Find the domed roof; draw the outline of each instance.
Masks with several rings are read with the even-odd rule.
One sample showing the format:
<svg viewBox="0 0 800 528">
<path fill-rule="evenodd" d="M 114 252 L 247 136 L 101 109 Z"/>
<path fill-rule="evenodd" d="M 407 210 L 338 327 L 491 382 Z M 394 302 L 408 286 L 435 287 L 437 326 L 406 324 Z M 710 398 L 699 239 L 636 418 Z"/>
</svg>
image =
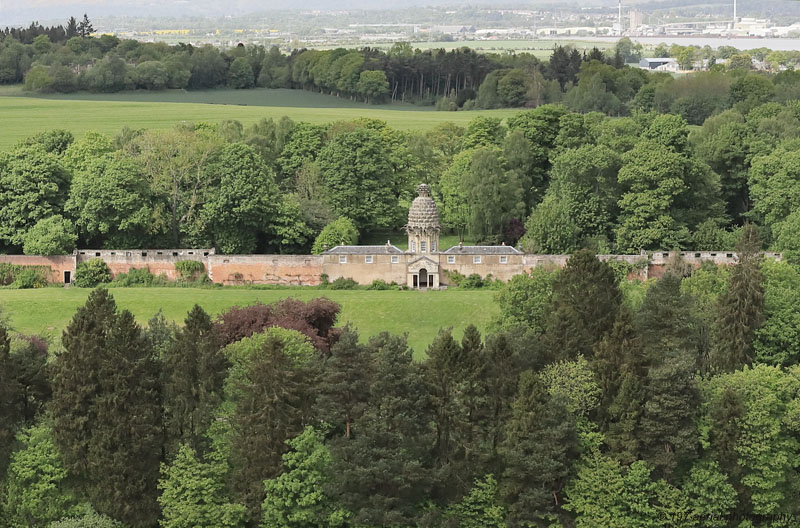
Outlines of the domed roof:
<svg viewBox="0 0 800 528">
<path fill-rule="evenodd" d="M 426 184 L 421 184 L 417 187 L 418 197 L 414 199 L 409 210 L 408 221 L 407 228 L 439 228 L 440 226 L 437 207 L 430 195 L 430 187 Z"/>
</svg>

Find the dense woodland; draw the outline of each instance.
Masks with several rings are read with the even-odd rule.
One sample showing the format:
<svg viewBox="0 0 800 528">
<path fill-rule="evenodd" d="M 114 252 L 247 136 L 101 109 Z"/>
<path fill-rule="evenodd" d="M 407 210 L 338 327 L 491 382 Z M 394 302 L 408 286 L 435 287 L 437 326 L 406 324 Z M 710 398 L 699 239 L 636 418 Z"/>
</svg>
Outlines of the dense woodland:
<svg viewBox="0 0 800 528">
<path fill-rule="evenodd" d="M 95 92 L 117 92 L 122 90 L 205 89 L 222 87 L 245 88 L 257 87 L 306 89 L 369 102 L 398 101 L 435 105 L 442 110 L 533 106 L 562 102 L 577 112 L 599 111 L 611 115 L 630 115 L 635 112 L 652 110 L 680 114 L 692 124 L 701 124 L 706 117 L 739 103 L 736 92 L 760 89 L 762 99 L 783 102 L 800 97 L 800 75 L 793 70 L 800 61 L 800 52 L 782 52 L 759 48 L 743 52 L 726 45 L 716 49 L 687 46 L 659 46 L 647 54 L 676 57 L 682 69 L 712 69 L 678 79 L 667 73 L 652 74 L 625 64 L 638 61 L 644 53 L 642 46 L 624 38 L 607 55 L 596 49 L 583 53 L 569 47 L 556 47 L 548 61 L 541 61 L 529 53 L 483 54 L 465 47 L 453 50 L 419 50 L 406 43 L 397 43 L 387 51 L 372 48 L 320 50 L 296 49 L 285 55 L 276 47 L 250 45 L 221 50 L 210 45 L 198 47 L 187 44 L 144 43 L 105 35 L 94 37 L 92 24 L 85 15 L 80 24 L 72 18 L 66 27 L 44 27 L 33 23 L 29 28 L 0 30 L 0 84 L 25 83 L 26 89 L 36 92 L 72 92 L 80 89 Z M 768 71 L 747 75 L 757 65 Z"/>
<path fill-rule="evenodd" d="M 611 118 L 599 113 L 577 114 L 560 105 L 543 105 L 505 120 L 478 116 L 464 128 L 446 122 L 427 132 L 395 130 L 380 121 L 365 119 L 321 125 L 267 119 L 246 128 L 237 122 L 185 124 L 170 130 L 124 130 L 114 138 L 91 132 L 76 140 L 69 132 L 56 130 L 35 135 L 0 155 L 0 252 L 56 255 L 76 248 L 216 247 L 222 253 L 306 253 L 341 243 L 355 243 L 368 232 L 400 233 L 418 182 L 431 184 L 445 230 L 488 244 L 516 244 L 529 253 L 565 254 L 586 247 L 601 253 L 637 254 L 642 250 L 732 250 L 745 221 L 758 225 L 764 249 L 775 249 L 794 262 L 800 249 L 800 180 L 797 170 L 800 147 L 800 104 L 792 100 L 784 104 L 762 98 L 760 76 L 747 77 L 756 82 L 733 92 L 740 102 L 692 128 L 680 115 L 640 112 L 630 117 Z"/>
<path fill-rule="evenodd" d="M 427 349 L 427 360 L 414 362 L 403 335 L 359 336 L 353 327 L 334 327 L 340 306 L 324 299 L 233 308 L 213 320 L 196 305 L 179 328 L 158 314 L 143 328 L 103 289 L 93 290 L 56 343 L 0 330 L 0 422 L 1 524 L 13 528 L 230 527 L 299 528 L 360 527 L 694 527 L 795 526 L 800 509 L 800 428 L 797 414 L 800 407 L 800 272 L 787 262 L 761 261 L 757 230 L 747 224 L 739 242 L 739 263 L 730 267 L 704 266 L 696 271 L 675 259 L 662 278 L 632 284 L 586 249 L 575 253 L 564 270 L 517 276 L 496 295 L 502 311 L 491 333 L 483 336 L 471 325 L 458 341 L 444 328 Z"/>
</svg>

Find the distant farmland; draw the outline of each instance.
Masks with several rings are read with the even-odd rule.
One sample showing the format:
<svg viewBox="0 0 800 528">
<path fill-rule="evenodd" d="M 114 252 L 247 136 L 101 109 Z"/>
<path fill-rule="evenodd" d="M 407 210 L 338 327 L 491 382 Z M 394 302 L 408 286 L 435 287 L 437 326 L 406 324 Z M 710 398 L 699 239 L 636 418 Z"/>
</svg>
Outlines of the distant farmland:
<svg viewBox="0 0 800 528">
<path fill-rule="evenodd" d="M 182 122 L 196 122 L 203 121 L 217 123 L 227 119 L 235 119 L 247 126 L 263 118 L 288 116 L 296 121 L 321 123 L 365 117 L 381 119 L 400 129 L 426 130 L 447 121 L 464 125 L 477 115 L 488 115 L 503 118 L 513 115 L 519 111 L 511 109 L 461 112 L 439 112 L 430 107 L 421 107 L 408 104 L 369 105 L 343 98 L 299 90 L 275 89 L 190 91 L 174 90 L 155 92 L 138 91 L 113 94 L 97 94 L 81 93 L 31 97 L 25 96 L 19 87 L 0 88 L 0 150 L 6 149 L 21 139 L 42 131 L 55 128 L 64 128 L 79 136 L 90 130 L 115 135 L 125 126 L 132 128 L 170 128 Z"/>
</svg>

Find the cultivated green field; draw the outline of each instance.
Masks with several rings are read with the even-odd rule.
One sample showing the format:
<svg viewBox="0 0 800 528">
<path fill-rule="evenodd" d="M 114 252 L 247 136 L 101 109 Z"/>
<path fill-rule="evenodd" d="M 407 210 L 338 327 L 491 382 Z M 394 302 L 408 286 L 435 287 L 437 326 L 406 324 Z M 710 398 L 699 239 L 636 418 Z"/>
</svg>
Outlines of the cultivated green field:
<svg viewBox="0 0 800 528">
<path fill-rule="evenodd" d="M 590 51 L 594 46 L 602 51 L 613 48 L 616 43 L 610 42 L 601 42 L 584 40 L 550 39 L 538 39 L 536 40 L 486 40 L 443 42 L 412 42 L 411 46 L 422 50 L 429 49 L 440 49 L 451 50 L 466 47 L 482 53 L 503 53 L 509 51 L 530 53 L 541 59 L 549 59 L 555 46 L 572 46 L 581 51 Z"/>
<path fill-rule="evenodd" d="M 120 307 L 131 311 L 140 322 L 145 322 L 160 309 L 168 319 L 181 323 L 192 306 L 197 303 L 214 316 L 230 306 L 251 304 L 258 301 L 269 303 L 288 297 L 294 297 L 303 300 L 324 296 L 341 304 L 342 308 L 337 324 L 353 323 L 363 339 L 384 330 L 394 333 L 408 333 L 410 346 L 414 349 L 415 357 L 423 357 L 427 347 L 441 327 L 453 327 L 455 336 L 460 339 L 463 329 L 470 323 L 474 324 L 483 332 L 499 311 L 491 291 L 467 291 L 451 290 L 422 292 L 416 291 L 342 291 L 302 289 L 282 290 L 167 288 L 111 288 L 111 292 Z M 57 339 L 77 308 L 84 303 L 90 290 L 78 288 L 46 288 L 34 290 L 0 290 L 0 310 L 15 332 L 52 336 Z"/>
<path fill-rule="evenodd" d="M 447 51 L 466 47 L 481 53 L 500 53 L 511 52 L 530 53 L 541 59 L 546 60 L 552 55 L 553 49 L 557 46 L 571 46 L 581 51 L 588 51 L 595 47 L 603 51 L 613 48 L 616 42 L 570 39 L 540 39 L 532 40 L 485 40 L 413 42 L 409 43 L 412 48 L 424 50 L 432 49 L 436 50 L 443 49 Z M 338 45 L 316 45 L 310 44 L 306 47 L 316 49 L 331 49 L 339 47 L 353 49 L 364 48 L 364 42 L 355 42 L 350 44 Z M 387 50 L 392 47 L 395 43 L 378 42 L 370 44 L 370 47 Z"/>
<path fill-rule="evenodd" d="M 247 126 L 263 118 L 288 116 L 296 121 L 321 123 L 365 117 L 381 119 L 398 129 L 423 130 L 432 128 L 442 122 L 449 121 L 464 125 L 479 114 L 505 118 L 513 115 L 520 110 L 502 110 L 455 112 L 438 112 L 429 107 L 422 107 L 405 104 L 387 105 L 370 105 L 332 96 L 298 90 L 278 89 L 191 91 L 175 90 L 159 92 L 142 91 L 113 94 L 92 94 L 84 93 L 33 97 L 25 96 L 19 87 L 0 88 L 0 150 L 6 149 L 21 139 L 42 131 L 57 128 L 67 129 L 78 137 L 91 130 L 114 135 L 125 126 L 132 128 L 170 128 L 182 122 L 220 122 L 227 119 L 235 119 Z"/>
</svg>

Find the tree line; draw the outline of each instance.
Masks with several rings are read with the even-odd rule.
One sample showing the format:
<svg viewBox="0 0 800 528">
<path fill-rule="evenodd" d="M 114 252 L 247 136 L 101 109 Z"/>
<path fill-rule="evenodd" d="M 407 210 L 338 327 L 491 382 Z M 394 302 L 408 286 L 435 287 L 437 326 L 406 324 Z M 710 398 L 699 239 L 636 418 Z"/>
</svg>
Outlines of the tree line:
<svg viewBox="0 0 800 528">
<path fill-rule="evenodd" d="M 320 125 L 268 119 L 246 127 L 237 122 L 183 124 L 171 130 L 124 130 L 114 138 L 91 132 L 76 141 L 70 132 L 55 130 L 27 138 L 0 156 L 0 250 L 11 253 L 64 254 L 75 248 L 215 247 L 222 253 L 306 253 L 341 243 L 356 244 L 362 234 L 400 231 L 418 182 L 431 185 L 445 231 L 484 243 L 517 245 L 531 253 L 566 254 L 585 247 L 601 253 L 631 254 L 646 250 L 733 250 L 743 223 L 757 224 L 765 248 L 779 251 L 793 261 L 800 250 L 800 218 L 791 205 L 800 188 L 795 172 L 800 126 L 800 105 L 763 100 L 758 80 L 752 87 L 743 86 L 736 106 L 710 117 L 693 130 L 680 115 L 640 112 L 631 117 L 609 118 L 600 113 L 579 114 L 561 105 L 545 105 L 507 118 L 476 117 L 465 128 L 446 122 L 426 132 L 395 130 L 380 120 L 364 119 Z"/>
<path fill-rule="evenodd" d="M 0 33 L 0 83 L 25 83 L 25 89 L 38 92 L 148 90 L 270 87 L 311 90 L 368 102 L 397 101 L 432 104 L 443 110 L 512 107 L 534 107 L 549 103 L 562 103 L 578 113 L 597 111 L 612 115 L 629 115 L 638 110 L 680 114 L 692 124 L 701 124 L 707 117 L 736 105 L 742 92 L 758 86 L 764 100 L 782 102 L 797 99 L 800 81 L 793 68 L 800 58 L 797 53 L 756 49 L 743 53 L 731 47 L 657 46 L 655 55 L 676 57 L 683 69 L 711 69 L 678 79 L 666 73 L 651 73 L 626 64 L 638 61 L 644 52 L 641 45 L 624 38 L 605 54 L 596 48 L 582 53 L 568 46 L 556 46 L 550 58 L 544 62 L 527 53 L 503 54 L 481 54 L 466 47 L 449 51 L 415 49 L 408 43 L 397 43 L 386 51 L 373 48 L 320 50 L 296 49 L 285 55 L 277 46 L 240 45 L 224 51 L 209 45 L 198 47 L 188 44 L 143 43 L 107 35 L 95 36 L 87 15 L 79 24 L 72 18 L 66 28 L 32 25 L 26 29 L 7 29 Z M 757 64 L 770 71 L 751 72 Z"/>
<path fill-rule="evenodd" d="M 661 278 L 642 283 L 621 282 L 619 272 L 584 249 L 573 255 L 564 270 L 518 276 L 497 294 L 502 312 L 492 332 L 484 336 L 468 325 L 460 341 L 444 328 L 426 350 L 426 360 L 415 363 L 404 337 L 382 333 L 363 340 L 352 326 L 333 328 L 340 307 L 323 299 L 233 308 L 213 320 L 197 305 L 179 328 L 158 315 L 143 327 L 103 289 L 94 290 L 68 324 L 58 345 L 0 329 L 2 520 L 9 527 L 223 527 L 393 527 L 661 526 L 700 527 L 740 526 L 731 516 L 799 515 L 796 410 L 800 397 L 798 341 L 792 320 L 800 305 L 800 275 L 790 263 L 761 262 L 756 229 L 747 225 L 739 242 L 739 263 L 729 267 L 704 266 L 696 271 L 675 259 Z"/>
</svg>

